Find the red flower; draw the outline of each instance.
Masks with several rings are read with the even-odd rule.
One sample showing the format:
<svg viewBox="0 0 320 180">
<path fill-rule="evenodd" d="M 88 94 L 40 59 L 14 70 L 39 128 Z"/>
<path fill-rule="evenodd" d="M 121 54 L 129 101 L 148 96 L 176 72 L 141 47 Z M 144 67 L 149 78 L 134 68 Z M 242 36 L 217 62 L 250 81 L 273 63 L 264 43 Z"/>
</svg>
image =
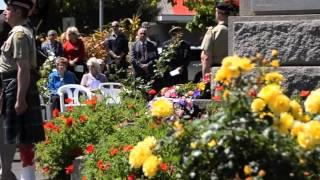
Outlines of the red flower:
<svg viewBox="0 0 320 180">
<path fill-rule="evenodd" d="M 55 108 L 52 113 L 53 118 L 54 117 L 58 117 L 59 115 L 59 109 L 57 108 Z"/>
<path fill-rule="evenodd" d="M 251 89 L 248 91 L 248 95 L 252 97 L 256 97 L 257 95 L 257 93 L 255 89 Z"/>
<path fill-rule="evenodd" d="M 156 95 L 157 94 L 156 90 L 152 89 L 148 91 L 148 94 L 151 95 Z"/>
<path fill-rule="evenodd" d="M 219 85 L 218 84 L 215 88 L 216 91 L 221 91 L 225 88 L 223 86 Z"/>
<path fill-rule="evenodd" d="M 73 123 L 73 121 L 72 117 L 69 117 L 65 119 L 65 122 L 68 127 L 71 127 Z"/>
<path fill-rule="evenodd" d="M 83 123 L 89 118 L 85 115 L 80 115 L 79 120 L 80 123 Z"/>
<path fill-rule="evenodd" d="M 301 98 L 302 97 L 306 97 L 310 95 L 310 91 L 304 90 L 303 89 L 300 93 Z"/>
<path fill-rule="evenodd" d="M 67 98 L 66 100 L 65 98 L 65 103 L 68 104 L 72 103 L 73 101 L 73 99 L 71 98 Z"/>
<path fill-rule="evenodd" d="M 86 176 L 82 176 L 82 179 L 80 180 L 87 180 L 87 177 Z"/>
<path fill-rule="evenodd" d="M 93 144 L 89 144 L 86 148 L 86 153 L 89 154 L 94 152 L 94 145 Z"/>
<path fill-rule="evenodd" d="M 105 165 L 101 159 L 97 162 L 97 165 L 100 171 L 101 170 L 107 170 L 111 167 L 111 163 L 109 162 L 108 161 Z"/>
<path fill-rule="evenodd" d="M 48 173 L 50 169 L 49 168 L 47 165 L 46 167 L 42 168 L 42 172 L 44 173 Z"/>
<path fill-rule="evenodd" d="M 177 93 L 171 93 L 170 96 L 172 98 L 176 98 L 177 97 Z"/>
<path fill-rule="evenodd" d="M 169 169 L 167 164 L 165 163 L 161 163 L 160 165 L 160 169 L 165 172 L 169 171 L 167 170 Z"/>
<path fill-rule="evenodd" d="M 221 100 L 221 96 L 213 96 L 212 99 L 217 102 L 220 102 Z"/>
<path fill-rule="evenodd" d="M 126 152 L 130 151 L 134 148 L 133 147 L 132 145 L 127 145 L 123 147 L 123 151 Z"/>
<path fill-rule="evenodd" d="M 135 180 L 135 175 L 133 174 L 129 174 L 127 178 L 127 180 Z"/>
<path fill-rule="evenodd" d="M 70 165 L 65 168 L 66 175 L 67 174 L 72 174 L 74 170 L 74 168 L 73 164 Z"/>
<path fill-rule="evenodd" d="M 211 73 L 206 73 L 204 77 L 203 82 L 207 83 L 211 81 Z"/>
<path fill-rule="evenodd" d="M 115 156 L 118 152 L 120 150 L 117 148 L 115 148 L 111 150 L 110 153 L 111 157 Z"/>
<path fill-rule="evenodd" d="M 58 132 L 59 131 L 59 127 L 54 125 L 54 123 L 52 122 L 48 122 L 44 123 L 43 127 L 45 128 L 43 129 L 55 131 Z"/>
<path fill-rule="evenodd" d="M 68 112 L 72 112 L 74 107 L 72 106 L 67 106 L 67 110 Z"/>
<path fill-rule="evenodd" d="M 92 98 L 85 101 L 85 105 L 86 103 L 87 105 L 95 107 L 97 103 L 97 98 L 98 97 L 94 96 Z"/>
</svg>

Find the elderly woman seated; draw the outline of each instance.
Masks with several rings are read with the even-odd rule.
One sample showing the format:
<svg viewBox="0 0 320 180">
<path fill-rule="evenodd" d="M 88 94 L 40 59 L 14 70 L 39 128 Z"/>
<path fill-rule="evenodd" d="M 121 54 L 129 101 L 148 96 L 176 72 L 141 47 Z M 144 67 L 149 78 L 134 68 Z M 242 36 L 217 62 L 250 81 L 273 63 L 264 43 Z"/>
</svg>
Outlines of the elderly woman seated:
<svg viewBox="0 0 320 180">
<path fill-rule="evenodd" d="M 100 83 L 106 82 L 107 80 L 106 76 L 105 75 L 101 73 L 101 69 L 99 60 L 94 57 L 92 57 L 87 61 L 87 65 L 89 72 L 83 75 L 82 79 L 80 84 L 90 89 L 90 90 L 94 90 L 98 88 Z"/>
<path fill-rule="evenodd" d="M 57 93 L 58 88 L 66 84 L 76 84 L 78 80 L 77 79 L 74 73 L 67 71 L 68 61 L 66 58 L 62 57 L 58 57 L 56 60 L 56 69 L 52 71 L 49 75 L 48 82 L 48 88 L 50 92 L 51 96 L 51 100 L 53 109 L 58 108 L 59 110 L 60 106 L 59 96 Z"/>
</svg>

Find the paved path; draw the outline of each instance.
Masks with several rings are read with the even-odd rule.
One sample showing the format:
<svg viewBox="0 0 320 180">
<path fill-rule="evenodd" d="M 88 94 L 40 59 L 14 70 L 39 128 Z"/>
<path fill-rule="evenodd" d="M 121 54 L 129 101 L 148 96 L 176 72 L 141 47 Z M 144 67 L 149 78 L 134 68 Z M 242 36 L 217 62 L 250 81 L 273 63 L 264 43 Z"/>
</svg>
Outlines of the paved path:
<svg viewBox="0 0 320 180">
<path fill-rule="evenodd" d="M 12 170 L 18 179 L 20 178 L 20 173 L 22 168 L 21 165 L 19 153 L 18 152 L 15 154 L 14 161 L 12 166 Z M 42 176 L 38 171 L 36 175 L 36 180 L 48 180 Z"/>
</svg>

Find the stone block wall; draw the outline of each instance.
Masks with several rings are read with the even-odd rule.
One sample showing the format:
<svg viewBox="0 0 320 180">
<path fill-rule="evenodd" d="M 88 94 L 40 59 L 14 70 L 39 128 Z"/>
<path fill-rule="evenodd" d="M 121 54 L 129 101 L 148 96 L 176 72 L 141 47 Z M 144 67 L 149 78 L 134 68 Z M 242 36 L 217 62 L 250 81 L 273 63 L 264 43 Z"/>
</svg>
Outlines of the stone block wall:
<svg viewBox="0 0 320 180">
<path fill-rule="evenodd" d="M 229 45 L 228 49 L 229 55 L 237 54 L 240 55 L 254 55 L 258 52 L 264 55 L 271 55 L 271 50 L 275 49 L 279 50 L 279 57 L 281 65 L 280 71 L 283 73 L 287 80 L 284 85 L 288 88 L 288 93 L 291 94 L 295 91 L 306 90 L 311 90 L 320 87 L 320 14 L 318 15 L 283 15 L 261 16 L 248 16 L 230 17 L 228 26 L 229 28 Z M 214 67 L 212 71 L 216 71 Z"/>
</svg>

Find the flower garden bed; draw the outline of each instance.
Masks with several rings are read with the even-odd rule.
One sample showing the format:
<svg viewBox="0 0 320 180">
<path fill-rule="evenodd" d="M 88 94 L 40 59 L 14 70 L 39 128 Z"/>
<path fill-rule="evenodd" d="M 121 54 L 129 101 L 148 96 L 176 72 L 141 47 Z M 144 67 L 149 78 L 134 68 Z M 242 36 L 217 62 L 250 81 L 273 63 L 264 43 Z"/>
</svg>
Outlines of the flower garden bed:
<svg viewBox="0 0 320 180">
<path fill-rule="evenodd" d="M 48 177 L 61 179 L 66 178 L 74 171 L 73 160 L 82 155 L 83 167 L 79 176 L 82 179 L 144 179 L 148 178 L 161 179 L 319 179 L 320 169 L 320 122 L 320 93 L 319 89 L 290 98 L 284 94 L 285 90 L 281 86 L 284 77 L 276 71 L 279 64 L 275 50 L 271 59 L 265 59 L 258 55 L 250 59 L 234 56 L 225 58 L 215 77 L 216 84 L 215 93 L 205 111 L 194 112 L 194 103 L 207 104 L 207 100 L 191 100 L 187 97 L 193 97 L 198 94 L 197 90 L 201 90 L 206 83 L 196 85 L 197 91 L 191 91 L 188 85 L 172 88 L 166 88 L 157 94 L 149 92 L 149 95 L 158 97 L 148 103 L 141 93 L 132 91 L 123 93 L 121 103 L 110 106 L 91 100 L 87 102 L 89 106 L 81 107 L 75 107 L 64 114 L 54 113 L 55 119 L 45 124 L 47 137 L 45 142 L 37 144 L 37 165 Z M 258 72 L 247 75 L 255 66 Z M 262 68 L 267 65 L 268 69 Z"/>
</svg>

